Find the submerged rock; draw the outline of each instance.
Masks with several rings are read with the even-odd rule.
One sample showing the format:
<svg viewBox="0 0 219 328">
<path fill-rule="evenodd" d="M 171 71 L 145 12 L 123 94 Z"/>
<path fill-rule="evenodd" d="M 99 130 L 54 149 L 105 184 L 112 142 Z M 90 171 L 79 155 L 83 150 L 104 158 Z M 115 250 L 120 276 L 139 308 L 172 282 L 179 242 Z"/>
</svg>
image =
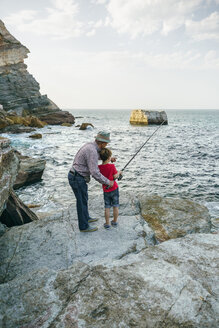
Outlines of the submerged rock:
<svg viewBox="0 0 219 328">
<path fill-rule="evenodd" d="M 151 196 L 142 195 L 138 197 L 140 201 L 141 214 L 155 234 L 156 239 L 160 242 L 170 239 L 178 238 L 187 235 L 185 234 L 200 233 L 209 233 L 211 230 L 211 225 L 210 216 L 207 208 L 206 207 L 187 199 L 163 198 L 155 195 Z"/>
<path fill-rule="evenodd" d="M 166 124 L 168 124 L 167 116 L 165 112 L 166 111 L 157 111 L 147 110 L 137 109 L 139 110 L 134 110 L 131 112 L 130 119 L 130 124 L 137 125 L 143 125 L 158 124 L 158 125 L 162 123 L 165 125 Z"/>
<path fill-rule="evenodd" d="M 39 91 L 40 87 L 38 82 L 34 78 L 27 70 L 27 65 L 24 64 L 24 60 L 29 52 L 29 50 L 13 37 L 6 28 L 3 22 L 0 19 L 0 96 L 0 102 L 7 113 L 12 111 L 18 116 L 27 116 L 29 115 L 38 117 L 41 120 L 49 124 L 60 124 L 65 122 L 74 123 L 74 116 L 67 112 L 63 112 L 45 95 L 41 95 Z M 0 129 L 2 127 L 0 119 Z"/>
<path fill-rule="evenodd" d="M 42 138 L 42 134 L 36 133 L 37 134 L 33 134 L 29 136 L 29 138 L 36 139 L 41 139 Z"/>
<path fill-rule="evenodd" d="M 82 123 L 80 126 L 79 130 L 85 130 L 91 127 L 94 128 L 93 124 L 89 123 Z"/>
</svg>

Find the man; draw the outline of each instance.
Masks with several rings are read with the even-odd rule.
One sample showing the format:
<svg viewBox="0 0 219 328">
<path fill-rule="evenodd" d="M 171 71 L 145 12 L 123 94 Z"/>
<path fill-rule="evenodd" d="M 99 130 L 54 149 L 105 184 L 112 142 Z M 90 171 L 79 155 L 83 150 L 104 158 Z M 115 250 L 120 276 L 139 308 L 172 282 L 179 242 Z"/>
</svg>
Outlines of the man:
<svg viewBox="0 0 219 328">
<path fill-rule="evenodd" d="M 69 172 L 68 177 L 69 183 L 75 195 L 77 202 L 77 210 L 79 227 L 80 231 L 87 232 L 92 232 L 97 230 L 97 227 L 92 227 L 88 224 L 97 220 L 98 219 L 93 219 L 89 216 L 88 207 L 88 189 L 87 184 L 90 180 L 90 175 L 96 180 L 100 183 L 112 187 L 115 181 L 111 181 L 102 175 L 99 170 L 98 165 L 99 153 L 101 149 L 105 148 L 110 141 L 110 133 L 104 131 L 100 131 L 97 135 L 94 142 L 87 143 L 80 148 L 76 155 L 74 159 L 73 164 Z M 113 157 L 111 161 L 116 161 Z"/>
</svg>

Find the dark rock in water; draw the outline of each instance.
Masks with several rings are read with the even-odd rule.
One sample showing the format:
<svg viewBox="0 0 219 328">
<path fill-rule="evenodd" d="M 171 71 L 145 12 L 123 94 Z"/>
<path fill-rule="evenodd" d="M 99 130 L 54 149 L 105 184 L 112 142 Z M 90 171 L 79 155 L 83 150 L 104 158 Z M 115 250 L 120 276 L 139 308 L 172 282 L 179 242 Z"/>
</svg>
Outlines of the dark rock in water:
<svg viewBox="0 0 219 328">
<path fill-rule="evenodd" d="M 145 110 L 139 109 L 137 110 L 133 110 L 131 113 L 130 120 L 130 124 L 137 125 L 147 125 L 156 124 L 158 125 L 162 123 L 165 125 L 168 124 L 167 116 L 165 112 L 166 111 L 159 111 Z M 164 124 L 163 122 L 164 120 Z"/>
<path fill-rule="evenodd" d="M 45 122 L 50 125 L 60 125 L 63 123 L 67 123 L 74 124 L 75 121 L 73 115 L 66 111 L 55 111 L 57 112 L 43 113 L 44 114 L 38 113 L 38 115 L 39 119 L 44 122 Z"/>
<path fill-rule="evenodd" d="M 38 220 L 38 218 L 35 213 L 34 213 L 16 196 L 15 192 L 11 189 L 9 193 L 9 197 L 6 205 L 6 209 L 3 212 L 0 218 L 0 221 L 8 227 L 16 226 L 18 225 L 22 225 L 26 223 L 29 223 L 35 220 Z"/>
<path fill-rule="evenodd" d="M 27 66 L 24 64 L 24 60 L 29 52 L 30 51 L 10 34 L 1 20 L 0 21 L 0 96 L 0 104 L 2 104 L 5 111 L 8 112 L 12 111 L 16 113 L 16 115 L 23 116 L 32 115 L 36 116 L 49 124 L 74 123 L 74 118 L 69 112 L 63 112 L 45 95 L 41 95 L 39 91 L 40 87 L 38 82 L 34 78 L 27 70 Z M 55 117 L 53 121 L 53 116 Z"/>
<path fill-rule="evenodd" d="M 2 130 L 0 131 L 3 133 L 19 134 L 22 133 L 28 133 L 36 131 L 36 129 L 31 127 L 28 127 L 18 124 L 14 125 L 12 125 L 8 126 Z"/>
<path fill-rule="evenodd" d="M 37 139 L 41 139 L 42 138 L 42 134 L 37 133 L 37 134 L 30 135 L 29 138 Z"/>
<path fill-rule="evenodd" d="M 16 180 L 13 186 L 14 189 L 17 189 L 23 186 L 31 184 L 37 182 L 41 181 L 42 175 L 44 171 L 46 163 L 46 161 L 39 158 L 32 158 L 27 156 L 23 156 L 18 152 L 16 152 L 20 162 L 18 174 L 17 175 Z"/>
<path fill-rule="evenodd" d="M 90 125 L 93 129 L 94 128 L 93 124 L 89 123 L 82 123 L 79 129 L 80 130 L 86 130 Z"/>
</svg>

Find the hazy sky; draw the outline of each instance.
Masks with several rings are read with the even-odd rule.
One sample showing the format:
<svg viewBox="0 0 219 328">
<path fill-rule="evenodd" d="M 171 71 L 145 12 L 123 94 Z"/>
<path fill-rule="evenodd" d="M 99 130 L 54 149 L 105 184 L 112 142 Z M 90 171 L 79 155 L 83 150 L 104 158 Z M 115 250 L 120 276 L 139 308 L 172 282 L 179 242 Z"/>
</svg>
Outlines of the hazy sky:
<svg viewBox="0 0 219 328">
<path fill-rule="evenodd" d="M 219 109 L 219 0 L 36 0 L 0 0 L 0 17 L 10 32 L 23 44 L 30 50 L 29 58 L 25 60 L 29 71 L 41 85 L 41 94 L 46 94 L 61 108 L 69 108 L 78 109 L 82 108 L 173 109 Z"/>
</svg>

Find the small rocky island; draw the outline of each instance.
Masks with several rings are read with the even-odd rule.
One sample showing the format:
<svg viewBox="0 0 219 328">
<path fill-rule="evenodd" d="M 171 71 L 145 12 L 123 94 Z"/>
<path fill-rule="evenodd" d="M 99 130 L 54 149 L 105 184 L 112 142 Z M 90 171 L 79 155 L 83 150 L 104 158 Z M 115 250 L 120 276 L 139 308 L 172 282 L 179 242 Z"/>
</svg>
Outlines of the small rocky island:
<svg viewBox="0 0 219 328">
<path fill-rule="evenodd" d="M 158 125 L 162 123 L 165 125 L 169 124 L 168 123 L 167 115 L 165 111 L 144 110 L 140 109 L 136 109 L 131 112 L 130 119 L 130 124 L 135 125 L 150 125 L 154 124 Z"/>
</svg>

